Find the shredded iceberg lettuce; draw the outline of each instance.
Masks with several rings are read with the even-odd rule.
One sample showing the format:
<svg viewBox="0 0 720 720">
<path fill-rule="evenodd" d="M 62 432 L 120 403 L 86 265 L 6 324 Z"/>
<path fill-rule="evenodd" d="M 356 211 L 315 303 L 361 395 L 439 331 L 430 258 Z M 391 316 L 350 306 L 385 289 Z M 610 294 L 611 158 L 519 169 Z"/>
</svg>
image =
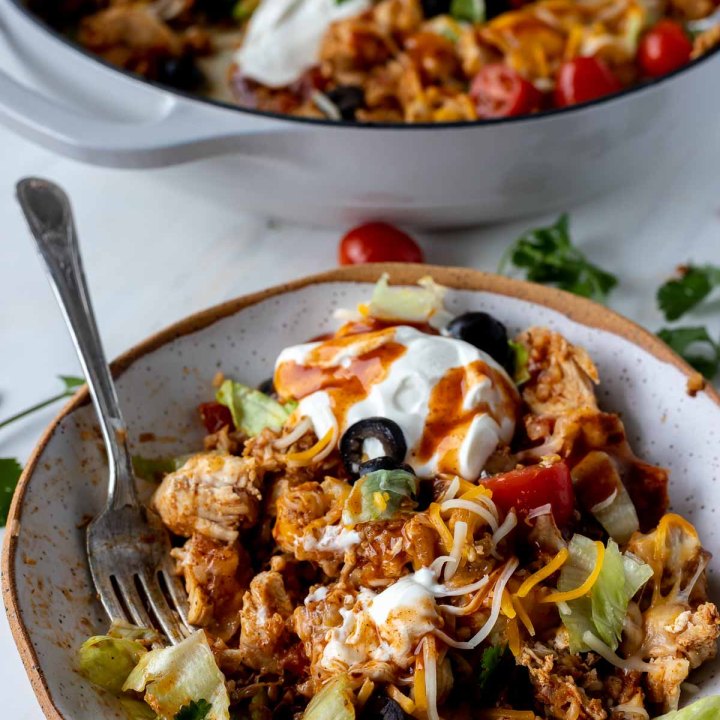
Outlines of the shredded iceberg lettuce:
<svg viewBox="0 0 720 720">
<path fill-rule="evenodd" d="M 223 382 L 216 394 L 216 401 L 230 409 L 235 427 L 251 437 L 260 433 L 264 428 L 268 427 L 276 431 L 280 430 L 291 413 L 290 409 L 258 390 L 228 379 Z"/>
<path fill-rule="evenodd" d="M 91 637 L 83 643 L 78 652 L 77 663 L 79 672 L 91 682 L 113 693 L 120 693 L 130 673 L 140 660 L 148 651 L 141 643 L 134 639 L 104 635 Z"/>
<path fill-rule="evenodd" d="M 302 716 L 302 720 L 355 720 L 352 686 L 347 675 L 343 674 L 336 677 L 327 683 L 311 700 Z"/>
<path fill-rule="evenodd" d="M 416 323 L 428 323 L 437 328 L 446 326 L 452 316 L 444 309 L 444 300 L 446 288 L 437 284 L 430 276 L 419 279 L 417 287 L 391 287 L 388 283 L 389 275 L 385 272 L 375 285 L 368 307 L 369 314 L 375 318 L 383 320 L 402 321 Z"/>
<path fill-rule="evenodd" d="M 661 716 L 656 720 L 718 720 L 720 717 L 720 695 L 715 695 L 702 698 L 679 710 L 676 710 Z"/>
<path fill-rule="evenodd" d="M 179 711 L 193 701 L 205 700 L 211 707 L 206 716 L 207 720 L 229 720 L 229 700 L 224 677 L 216 663 L 203 631 L 199 630 L 174 647 L 156 649 L 142 656 L 122 687 L 123 691 L 144 692 L 144 701 L 162 718 L 174 718 Z"/>
<path fill-rule="evenodd" d="M 393 470 L 378 470 L 363 476 L 356 481 L 345 503 L 342 518 L 343 525 L 353 526 L 357 523 L 392 518 L 405 500 L 409 506 L 417 490 L 417 477 L 411 473 L 401 469 Z"/>
<path fill-rule="evenodd" d="M 631 557 L 622 555 L 617 544 L 613 540 L 609 540 L 605 551 L 599 576 L 592 588 L 586 596 L 570 601 L 560 607 L 561 620 L 569 632 L 570 652 L 582 652 L 589 649 L 583 639 L 585 632 L 591 632 L 614 650 L 618 647 L 629 602 L 646 581 L 652 577 L 651 567 Z M 576 533 L 569 544 L 569 557 L 561 572 L 558 584 L 558 591 L 566 592 L 578 587 L 587 579 L 597 562 L 597 550 L 592 540 Z"/>
</svg>

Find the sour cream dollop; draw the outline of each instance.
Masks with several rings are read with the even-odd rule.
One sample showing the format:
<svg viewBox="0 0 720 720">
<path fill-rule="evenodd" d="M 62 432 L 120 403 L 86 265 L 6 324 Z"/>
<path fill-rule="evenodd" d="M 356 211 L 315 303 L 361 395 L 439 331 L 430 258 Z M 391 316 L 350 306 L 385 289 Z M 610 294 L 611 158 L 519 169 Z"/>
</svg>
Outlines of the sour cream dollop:
<svg viewBox="0 0 720 720">
<path fill-rule="evenodd" d="M 440 473 L 455 474 L 472 481 L 479 477 L 488 458 L 501 443 L 509 443 L 513 436 L 519 401 L 515 386 L 502 367 L 488 355 L 469 343 L 453 338 L 428 334 L 408 326 L 399 326 L 290 347 L 281 352 L 276 364 L 275 386 L 281 397 L 299 399 L 298 415 L 311 420 L 316 435 L 321 438 L 331 429 L 342 432 L 360 420 L 376 416 L 394 420 L 403 431 L 408 448 L 406 460 L 420 477 L 432 477 Z M 370 458 L 380 453 L 379 449 L 366 442 L 365 451 Z"/>
<path fill-rule="evenodd" d="M 370 0 L 266 0 L 262 0 L 251 19 L 242 45 L 235 55 L 235 60 L 244 76 L 270 87 L 281 87 L 289 85 L 298 80 L 303 73 L 318 63 L 320 47 L 324 34 L 333 22 L 359 14 L 371 6 Z"/>
</svg>

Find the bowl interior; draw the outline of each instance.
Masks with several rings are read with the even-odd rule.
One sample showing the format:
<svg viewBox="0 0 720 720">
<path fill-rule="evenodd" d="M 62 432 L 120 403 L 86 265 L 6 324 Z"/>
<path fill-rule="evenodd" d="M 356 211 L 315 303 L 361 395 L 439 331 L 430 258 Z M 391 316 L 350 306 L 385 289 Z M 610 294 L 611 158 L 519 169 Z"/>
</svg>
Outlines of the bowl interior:
<svg viewBox="0 0 720 720">
<path fill-rule="evenodd" d="M 6 549 L 5 565 L 10 614 L 14 633 L 35 688 L 48 717 L 78 720 L 123 717 L 114 700 L 85 683 L 73 669 L 74 651 L 85 637 L 106 630 L 106 618 L 94 595 L 85 561 L 84 526 L 100 510 L 105 494 L 106 465 L 92 406 L 76 403 L 48 435 L 32 466 L 8 534 L 14 536 Z M 270 376 L 277 353 L 288 344 L 299 342 L 337 326 L 331 312 L 338 307 L 352 307 L 370 294 L 368 283 L 337 281 L 311 284 L 274 295 L 238 310 L 201 329 L 173 339 L 133 359 L 118 380 L 118 394 L 129 425 L 133 452 L 149 457 L 184 453 L 197 448 L 203 436 L 196 420 L 196 405 L 212 396 L 211 380 L 217 371 L 252 385 Z M 671 496 L 673 508 L 690 519 L 697 527 L 705 546 L 712 552 L 718 550 L 720 489 L 714 470 L 720 466 L 720 407 L 706 392 L 692 399 L 686 392 L 686 376 L 680 368 L 612 332 L 572 320 L 555 309 L 493 291 L 450 290 L 447 303 L 453 313 L 478 308 L 498 316 L 514 333 L 534 323 L 550 326 L 587 349 L 598 366 L 602 382 L 597 391 L 602 407 L 621 413 L 638 456 L 671 469 Z M 704 692 L 720 692 L 720 681 L 711 667 L 696 679 Z M 710 565 L 711 593 L 720 598 L 716 566 Z M 557 294 L 554 306 L 571 301 Z"/>
</svg>

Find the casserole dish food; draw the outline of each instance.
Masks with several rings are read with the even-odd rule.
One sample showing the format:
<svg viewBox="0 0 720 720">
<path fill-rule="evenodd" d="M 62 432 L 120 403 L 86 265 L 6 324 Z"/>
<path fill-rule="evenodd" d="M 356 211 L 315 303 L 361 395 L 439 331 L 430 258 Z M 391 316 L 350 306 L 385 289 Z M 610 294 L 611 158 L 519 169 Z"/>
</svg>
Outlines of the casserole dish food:
<svg viewBox="0 0 720 720">
<path fill-rule="evenodd" d="M 678 71 L 606 99 L 531 116 L 458 123 L 372 124 L 307 119 L 243 109 L 144 82 L 96 60 L 47 27 L 14 0 L 2 0 L 0 14 L 10 52 L 30 78 L 26 84 L 0 73 L 0 120 L 54 150 L 88 162 L 119 167 L 157 167 L 198 160 L 190 171 L 168 175 L 189 193 L 210 194 L 223 207 L 239 207 L 306 222 L 339 225 L 375 219 L 425 226 L 458 226 L 566 208 L 599 193 L 661 173 L 692 153 L 699 137 L 710 131 L 720 106 L 720 95 L 707 91 L 716 83 L 719 55 L 716 49 Z"/>
<path fill-rule="evenodd" d="M 171 86 L 221 99 L 229 97 L 242 107 L 300 116 L 364 122 L 444 122 L 518 116 L 593 100 L 674 71 L 720 44 L 720 28 L 713 25 L 691 36 L 684 23 L 701 21 L 716 10 L 716 0 L 670 0 L 652 7 L 636 0 L 593 0 L 540 0 L 506 3 L 501 0 L 381 0 L 375 3 L 365 0 L 239 0 L 236 4 L 187 0 L 135 3 L 118 0 L 100 4 L 71 1 L 50 5 L 30 1 L 29 6 L 41 17 L 77 39 L 82 46 L 118 66 Z"/>
<path fill-rule="evenodd" d="M 252 694 L 255 712 L 302 712 L 308 697 L 331 687 L 335 717 L 346 705 L 390 698 L 407 712 L 454 717 L 479 680 L 461 680 L 491 647 L 511 647 L 483 666 L 504 665 L 469 712 L 485 717 L 564 717 L 568 705 L 552 707 L 563 696 L 576 711 L 616 717 L 673 709 L 689 667 L 713 658 L 718 627 L 711 600 L 716 589 L 711 569 L 705 588 L 705 555 L 699 552 L 691 522 L 707 547 L 713 547 L 712 437 L 697 443 L 698 427 L 711 427 L 719 408 L 713 391 L 688 396 L 686 368 L 659 341 L 602 308 L 559 292 L 468 271 L 430 268 L 433 277 L 451 288 L 443 300 L 450 317 L 481 309 L 506 322 L 511 334 L 532 346 L 528 365 L 511 357 L 496 325 L 481 334 L 496 359 L 453 335 L 473 339 L 474 321 L 446 325 L 437 311 L 432 323 L 446 326 L 450 336 L 421 327 L 391 325 L 299 346 L 309 336 L 338 329 L 331 311 L 365 301 L 383 269 L 405 283 L 420 281 L 427 268 L 390 266 L 338 271 L 233 303 L 183 323 L 124 359 L 118 389 L 136 430 L 136 446 L 145 459 L 181 455 L 205 442 L 205 450 L 149 488 L 165 522 L 182 537 L 173 553 L 190 589 L 192 619 L 205 628 L 231 683 L 217 685 L 217 671 L 202 672 L 204 697 L 179 689 L 172 699 L 158 697 L 170 683 L 151 652 L 132 646 L 143 660 L 124 681 L 165 716 L 193 702 L 224 718 L 229 696 L 242 714 Z M 46 713 L 52 718 L 119 717 L 116 697 L 94 690 L 71 669 L 82 639 L 106 632 L 106 624 L 90 590 L 79 520 L 101 506 L 103 466 L 90 437 L 93 415 L 80 396 L 63 414 L 30 464 L 11 511 L 3 571 L 13 629 Z M 448 366 L 455 364 L 464 355 L 462 421 L 427 434 Z M 622 581 L 622 618 L 587 590 L 608 587 L 610 557 L 638 572 L 638 586 L 659 582 L 638 593 Z M 258 385 L 279 356 L 275 377 L 279 400 L 264 400 L 229 380 L 216 379 L 218 399 L 208 406 L 209 386 L 218 368 Z M 557 681 L 557 693 L 510 700 L 502 686 L 517 660 L 526 656 L 531 688 Z M 504 507 L 516 474 L 504 472 L 523 446 L 530 472 L 550 475 Z M 617 468 L 624 479 L 599 503 L 581 493 L 584 472 L 597 481 L 599 468 Z M 683 628 L 647 633 L 659 608 L 676 622 L 693 619 L 693 652 L 678 644 Z M 187 663 L 212 656 L 201 632 L 181 650 Z M 628 441 L 636 453 L 670 468 L 672 515 L 664 514 L 666 473 L 630 454 Z M 426 420 L 414 428 L 402 414 L 405 402 L 429 403 Z M 563 567 L 573 568 L 578 545 L 588 547 L 587 563 L 563 587 Z M 705 695 L 717 689 L 710 662 L 692 679 Z M 628 624 L 615 654 L 608 628 L 622 628 L 627 610 L 637 621 L 637 638 Z M 389 426 L 361 417 L 371 411 L 398 420 L 406 452 Z M 381 285 L 369 311 L 398 306 L 398 298 Z M 403 294 L 402 322 L 419 321 L 417 299 Z M 599 402 L 624 418 L 592 408 L 595 361 L 601 378 Z M 521 398 L 502 364 L 528 372 Z M 664 557 L 683 576 L 678 590 L 658 565 Z M 415 385 L 409 395 L 394 385 L 397 365 Z M 582 424 L 583 450 L 561 431 Z M 480 456 L 492 476 L 478 479 L 478 469 L 465 461 Z M 508 449 L 516 409 L 527 416 Z M 60 590 L 47 603 L 37 591 L 45 582 Z M 225 483 L 232 464 L 242 467 L 243 482 Z M 262 430 L 269 411 L 285 432 Z M 449 671 L 467 693 L 451 698 Z M 559 621 L 558 601 L 581 623 Z M 423 614 L 422 622 L 407 622 L 404 605 Z M 211 472 L 215 480 L 198 491 L 197 476 Z M 201 402 L 206 429 L 200 429 L 193 408 Z M 573 408 L 571 422 L 559 421 L 563 405 Z M 549 539 L 561 544 L 533 560 Z M 262 332 L 270 321 L 283 329 L 282 335 Z M 576 656 L 566 643 L 589 642 Z M 655 696 L 646 663 L 658 674 Z M 576 486 L 567 485 L 567 463 L 572 466 Z M 256 484 L 250 465 L 268 475 Z M 612 513 L 615 502 L 638 511 Z M 423 314 L 439 304 L 425 296 Z M 627 674 L 613 665 L 638 662 Z M 368 380 L 365 395 L 352 379 Z M 210 498 L 213 512 L 196 510 Z M 469 592 L 479 608 L 465 608 Z M 276 684 L 280 664 L 287 683 Z M 625 505 L 623 487 L 636 500 Z M 638 639 L 644 649 L 625 652 Z M 528 323 L 549 328 L 527 332 Z M 439 289 L 425 283 L 434 299 Z"/>
</svg>

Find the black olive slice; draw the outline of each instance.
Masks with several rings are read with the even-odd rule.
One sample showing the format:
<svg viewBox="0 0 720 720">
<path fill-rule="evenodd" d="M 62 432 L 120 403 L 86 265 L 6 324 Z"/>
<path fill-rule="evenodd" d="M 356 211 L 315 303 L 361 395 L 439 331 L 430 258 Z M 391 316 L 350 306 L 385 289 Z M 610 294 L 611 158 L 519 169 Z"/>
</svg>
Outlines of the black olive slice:
<svg viewBox="0 0 720 720">
<path fill-rule="evenodd" d="M 481 312 L 467 312 L 456 317 L 448 324 L 447 331 L 449 335 L 469 343 L 488 354 L 510 374 L 514 373 L 514 355 L 508 341 L 508 336 L 506 328 L 502 323 L 487 313 Z"/>
<path fill-rule="evenodd" d="M 402 430 L 394 421 L 380 417 L 371 417 L 357 422 L 348 428 L 341 438 L 340 445 L 340 451 L 343 462 L 348 473 L 354 478 L 358 477 L 360 467 L 363 462 L 363 443 L 369 439 L 375 439 L 380 442 L 383 448 L 384 455 L 392 459 L 399 464 L 404 461 L 407 451 L 407 445 Z"/>
<path fill-rule="evenodd" d="M 414 475 L 412 467 L 404 463 L 398 463 L 394 458 L 387 456 L 380 456 L 359 464 L 358 473 L 360 477 L 379 470 L 392 470 L 401 469 Z"/>
<path fill-rule="evenodd" d="M 271 396 L 275 396 L 276 394 L 273 377 L 270 377 L 263 381 L 257 386 L 257 390 L 267 395 Z"/>
<path fill-rule="evenodd" d="M 394 700 L 386 696 L 374 695 L 363 708 L 360 715 L 360 720 L 406 720 L 411 717 L 404 712 L 399 704 Z"/>
</svg>

